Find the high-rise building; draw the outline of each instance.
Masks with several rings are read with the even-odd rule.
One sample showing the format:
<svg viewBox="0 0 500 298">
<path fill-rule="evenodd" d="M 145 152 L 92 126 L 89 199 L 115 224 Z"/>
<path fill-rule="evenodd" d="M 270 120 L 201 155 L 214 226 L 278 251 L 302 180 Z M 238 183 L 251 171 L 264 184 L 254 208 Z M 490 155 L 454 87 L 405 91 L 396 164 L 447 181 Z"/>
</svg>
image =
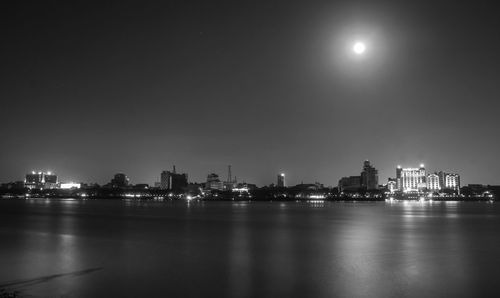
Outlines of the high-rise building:
<svg viewBox="0 0 500 298">
<path fill-rule="evenodd" d="M 367 190 L 374 190 L 378 189 L 378 172 L 374 167 L 370 165 L 370 161 L 366 160 L 363 166 L 363 170 L 361 174 L 361 187 Z"/>
<path fill-rule="evenodd" d="M 426 186 L 428 191 L 430 191 L 435 192 L 440 190 L 441 188 L 439 180 L 439 176 L 437 174 L 433 173 L 428 175 L 427 176 Z"/>
<path fill-rule="evenodd" d="M 438 174 L 439 178 L 439 182 L 442 190 L 452 191 L 453 192 L 457 194 L 461 193 L 460 192 L 460 178 L 459 174 L 453 173 L 448 173 L 441 171 Z"/>
<path fill-rule="evenodd" d="M 399 165 L 396 170 L 396 178 L 398 186 L 398 190 L 405 192 L 420 192 L 424 191 L 427 186 L 426 183 L 426 173 L 425 168 L 422 163 L 419 168 L 402 168 Z"/>
<path fill-rule="evenodd" d="M 283 173 L 281 173 L 277 175 L 277 187 L 286 187 L 285 176 L 285 174 Z"/>
</svg>

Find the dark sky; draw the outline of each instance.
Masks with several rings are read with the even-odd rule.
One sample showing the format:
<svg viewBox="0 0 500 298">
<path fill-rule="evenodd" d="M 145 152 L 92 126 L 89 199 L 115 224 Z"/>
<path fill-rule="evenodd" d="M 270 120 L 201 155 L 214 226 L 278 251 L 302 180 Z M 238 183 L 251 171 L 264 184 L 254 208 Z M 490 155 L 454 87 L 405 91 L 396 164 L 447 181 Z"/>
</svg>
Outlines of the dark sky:
<svg viewBox="0 0 500 298">
<path fill-rule="evenodd" d="M 161 171 L 175 164 L 178 170 L 188 173 L 191 181 L 203 182 L 209 172 L 215 172 L 225 177 L 228 163 L 238 178 L 261 185 L 275 182 L 277 172 L 286 172 L 289 184 L 317 181 L 334 186 L 341 176 L 360 174 L 363 160 L 368 159 L 378 168 L 381 183 L 394 174 L 396 165 L 415 166 L 423 161 L 429 171 L 446 170 L 461 173 L 463 183 L 500 184 L 498 164 L 500 120 L 498 116 L 500 88 L 500 11 L 490 2 L 476 1 L 214 1 L 113 2 L 40 1 L 1 3 L 0 132 L 1 136 L 0 181 L 21 180 L 31 169 L 56 171 L 62 181 L 108 182 L 115 172 L 126 172 L 134 183 L 154 183 Z M 356 39 L 367 43 L 367 53 L 356 58 L 349 49 Z"/>
</svg>

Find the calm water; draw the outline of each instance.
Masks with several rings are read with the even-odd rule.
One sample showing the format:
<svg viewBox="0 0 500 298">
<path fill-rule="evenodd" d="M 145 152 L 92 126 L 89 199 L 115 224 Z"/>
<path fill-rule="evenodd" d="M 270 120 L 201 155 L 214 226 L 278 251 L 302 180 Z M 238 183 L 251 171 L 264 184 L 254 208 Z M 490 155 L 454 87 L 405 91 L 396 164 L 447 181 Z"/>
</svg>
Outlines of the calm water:
<svg viewBox="0 0 500 298">
<path fill-rule="evenodd" d="M 319 204 L 270 202 L 266 203 L 184 203 L 130 202 L 114 201 L 0 200 L 0 287 L 21 291 L 25 296 L 38 297 L 211 297 L 446 297 L 500 296 L 500 204 L 480 203 L 331 203 Z"/>
</svg>

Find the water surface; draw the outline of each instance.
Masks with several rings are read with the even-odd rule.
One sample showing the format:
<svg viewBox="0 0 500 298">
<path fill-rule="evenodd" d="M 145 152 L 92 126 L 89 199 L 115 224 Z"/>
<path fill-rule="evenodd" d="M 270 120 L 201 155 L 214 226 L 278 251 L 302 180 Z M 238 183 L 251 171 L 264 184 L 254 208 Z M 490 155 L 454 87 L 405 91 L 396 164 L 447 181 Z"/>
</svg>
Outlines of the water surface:
<svg viewBox="0 0 500 298">
<path fill-rule="evenodd" d="M 238 297 L 445 297 L 500 296 L 500 205 L 488 203 L 409 203 L 299 203 L 261 202 L 241 203 L 219 202 L 153 202 L 94 200 L 40 200 L 0 200 L 0 287 L 20 291 L 24 296 L 37 297 Z"/>
</svg>

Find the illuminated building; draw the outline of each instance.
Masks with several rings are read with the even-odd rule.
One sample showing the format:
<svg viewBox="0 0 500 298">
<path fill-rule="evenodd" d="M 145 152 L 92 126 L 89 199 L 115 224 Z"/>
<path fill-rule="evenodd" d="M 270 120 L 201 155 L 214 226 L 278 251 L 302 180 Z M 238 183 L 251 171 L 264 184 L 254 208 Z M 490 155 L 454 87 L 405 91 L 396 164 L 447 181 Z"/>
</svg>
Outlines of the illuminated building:
<svg viewBox="0 0 500 298">
<path fill-rule="evenodd" d="M 58 179 L 57 175 L 51 172 L 46 172 L 48 173 L 44 173 L 44 188 L 47 188 L 52 189 L 57 187 L 58 183 Z"/>
<path fill-rule="evenodd" d="M 285 174 L 283 173 L 277 175 L 277 187 L 286 187 L 285 178 Z"/>
<path fill-rule="evenodd" d="M 426 172 L 425 168 L 422 163 L 419 168 L 403 168 L 400 166 L 397 167 L 396 172 L 396 179 L 398 186 L 398 191 L 409 192 L 420 192 L 424 191 L 427 186 L 426 183 Z"/>
<path fill-rule="evenodd" d="M 38 188 L 43 189 L 41 188 L 49 189 L 56 188 L 57 186 L 58 180 L 57 175 L 56 175 L 51 172 L 43 172 L 39 171 L 39 172 L 32 171 L 31 173 L 26 174 L 24 184 L 25 182 L 25 187 L 32 189 L 34 188 Z"/>
<path fill-rule="evenodd" d="M 366 160 L 363 166 L 363 170 L 361 174 L 361 187 L 367 190 L 374 190 L 378 189 L 378 172 L 374 167 L 370 165 L 370 161 Z"/>
<path fill-rule="evenodd" d="M 173 167 L 173 171 L 172 172 L 168 171 L 163 171 L 161 174 L 161 180 L 160 184 L 161 189 L 168 189 L 174 191 L 180 191 L 188 185 L 188 176 L 186 173 L 180 174 L 181 173 L 176 173 L 176 169 L 174 165 Z"/>
<path fill-rule="evenodd" d="M 32 189 L 33 188 L 42 188 L 44 179 L 43 178 L 43 173 L 41 172 L 37 172 L 33 171 L 25 176 L 25 187 Z"/>
<path fill-rule="evenodd" d="M 453 192 L 457 194 L 461 193 L 460 192 L 460 177 L 458 174 L 452 173 L 448 173 L 441 171 L 438 174 L 439 178 L 439 182 L 442 190 L 452 191 Z"/>
<path fill-rule="evenodd" d="M 393 178 L 389 178 L 387 184 L 387 189 L 390 193 L 394 193 L 397 189 L 397 184 L 396 179 Z"/>
<path fill-rule="evenodd" d="M 125 174 L 121 173 L 117 173 L 116 175 L 115 173 L 113 180 L 112 178 L 111 183 L 112 187 L 119 188 L 123 188 L 128 186 L 130 181 L 128 177 Z"/>
<path fill-rule="evenodd" d="M 66 183 L 61 183 L 60 185 L 60 189 L 79 189 L 81 188 L 81 184 L 80 183 L 68 182 Z"/>
<path fill-rule="evenodd" d="M 439 177 L 436 173 L 427 175 L 427 179 L 426 184 L 427 190 L 430 191 L 435 192 L 440 190 L 441 188 L 440 184 Z"/>
</svg>

